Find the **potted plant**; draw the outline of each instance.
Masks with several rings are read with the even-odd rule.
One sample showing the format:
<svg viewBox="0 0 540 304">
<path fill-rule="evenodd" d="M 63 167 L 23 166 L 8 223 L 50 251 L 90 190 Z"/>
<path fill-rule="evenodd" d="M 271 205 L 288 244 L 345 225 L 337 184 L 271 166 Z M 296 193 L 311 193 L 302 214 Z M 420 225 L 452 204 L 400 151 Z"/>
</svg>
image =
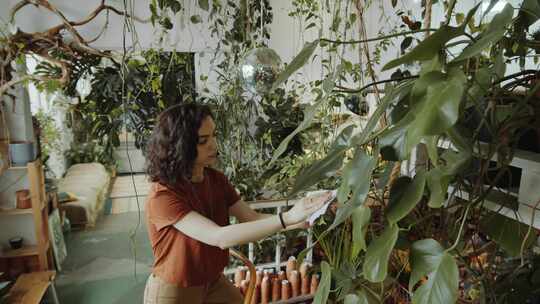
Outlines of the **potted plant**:
<svg viewBox="0 0 540 304">
<path fill-rule="evenodd" d="M 537 71 L 526 70 L 506 76 L 505 71 L 512 61 L 525 62 L 526 55 L 534 51 L 538 41 L 527 32 L 540 15 L 538 2 L 525 0 L 515 17 L 513 7 L 507 5 L 488 22 L 476 24 L 474 20 L 478 5 L 461 17 L 455 25 L 450 25 L 456 1 L 449 1 L 447 8 L 447 21 L 437 28 L 421 30 L 431 33 L 405 54 L 385 64 L 383 71 L 414 63 L 420 66 L 419 72 L 372 83 L 353 91 L 358 93 L 377 84 L 386 83 L 385 94 L 367 123 L 357 130 L 343 129 L 326 155 L 307 166 L 297 178 L 290 195 L 295 195 L 330 176 L 339 176 L 338 201 L 335 213 L 319 230 L 318 242 L 324 245 L 329 235 L 351 245 L 327 247 L 328 259 L 321 264 L 321 286 L 315 298 L 315 303 L 410 303 L 473 303 L 503 301 L 507 303 L 521 303 L 539 296 L 537 258 L 529 249 L 538 233 L 533 226 L 499 214 L 488 207 L 490 203 L 505 205 L 509 196 L 492 196 L 502 179 L 509 174 L 511 160 L 524 125 L 537 125 L 539 120 L 537 92 L 539 85 L 531 83 L 529 75 L 536 75 Z M 342 44 L 364 43 L 365 41 L 343 41 L 320 38 L 312 43 L 308 43 L 278 79 L 276 87 L 308 60 L 316 48 Z M 427 157 L 407 176 L 400 176 L 401 162 L 411 162 L 411 155 L 423 147 Z M 327 96 L 335 92 L 340 75 L 327 78 Z M 481 115 L 473 130 L 466 127 L 471 111 Z M 370 41 L 411 35 L 409 31 L 371 39 Z M 297 133 L 311 123 L 312 115 L 307 114 Z M 316 100 L 311 110 L 325 102 L 324 97 Z M 491 136 L 481 138 L 481 130 L 488 130 Z M 449 49 L 457 44 L 463 47 L 450 53 Z M 502 116 L 500 112 L 509 104 L 511 109 Z M 274 159 L 283 150 L 277 149 Z"/>
</svg>

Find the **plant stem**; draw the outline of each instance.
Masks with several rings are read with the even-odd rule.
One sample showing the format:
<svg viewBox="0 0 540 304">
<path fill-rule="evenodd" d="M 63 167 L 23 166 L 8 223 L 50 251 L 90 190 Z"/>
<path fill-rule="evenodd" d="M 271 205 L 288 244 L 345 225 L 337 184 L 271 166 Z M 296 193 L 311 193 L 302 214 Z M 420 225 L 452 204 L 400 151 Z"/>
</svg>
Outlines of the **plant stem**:
<svg viewBox="0 0 540 304">
<path fill-rule="evenodd" d="M 456 0 L 451 0 L 447 13 L 446 22 L 445 20 L 445 25 L 448 25 L 450 23 L 452 15 L 452 13 L 454 9 L 456 2 Z"/>
<path fill-rule="evenodd" d="M 459 229 L 458 234 L 454 243 L 450 248 L 445 251 L 448 252 L 449 252 L 455 249 L 459 242 L 460 238 L 465 222 L 467 218 L 468 212 L 470 208 L 471 205 L 469 204 L 466 209 L 462 222 Z"/>
<path fill-rule="evenodd" d="M 430 28 L 431 24 L 432 8 L 432 0 L 426 0 L 425 5 L 425 10 L 424 27 L 429 28 Z M 425 34 L 425 38 L 427 38 L 429 36 L 430 32 L 426 32 Z"/>
<path fill-rule="evenodd" d="M 524 262 L 523 253 L 525 249 L 525 246 L 529 237 L 534 223 L 535 215 L 537 208 L 540 203 L 540 199 L 535 205 L 532 212 L 531 219 L 527 232 L 521 244 L 520 251 L 520 259 L 521 257 L 520 267 L 522 267 L 524 266 Z"/>
<path fill-rule="evenodd" d="M 515 73 L 501 78 L 494 82 L 492 86 L 493 86 L 500 83 L 510 79 L 516 78 L 516 77 L 529 74 L 535 74 L 539 72 L 537 70 L 527 69 L 529 70 L 524 70 L 520 72 Z"/>
<path fill-rule="evenodd" d="M 407 76 L 399 78 L 393 79 L 389 79 L 378 81 L 373 82 L 366 85 L 358 89 L 352 89 L 339 86 L 335 86 L 340 89 L 342 90 L 335 90 L 336 92 L 355 93 L 359 93 L 372 86 L 384 83 L 399 81 L 417 78 L 420 76 L 416 75 L 413 75 L 411 76 Z"/>
<path fill-rule="evenodd" d="M 423 32 L 428 32 L 435 31 L 439 30 L 434 28 L 431 28 L 427 29 L 422 29 L 398 33 L 374 38 L 370 38 L 363 40 L 338 41 L 324 38 L 321 38 L 318 40 L 330 43 L 341 44 L 356 44 L 370 42 L 382 40 L 389 38 L 391 38 L 413 34 Z"/>
</svg>

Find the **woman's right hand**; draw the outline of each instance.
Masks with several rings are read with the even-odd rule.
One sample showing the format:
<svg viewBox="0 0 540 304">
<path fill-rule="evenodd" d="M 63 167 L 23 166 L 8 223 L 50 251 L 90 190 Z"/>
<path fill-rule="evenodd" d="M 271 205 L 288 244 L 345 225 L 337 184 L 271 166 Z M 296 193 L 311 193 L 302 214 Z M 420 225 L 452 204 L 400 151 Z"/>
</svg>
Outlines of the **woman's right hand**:
<svg viewBox="0 0 540 304">
<path fill-rule="evenodd" d="M 304 222 L 316 211 L 324 205 L 332 195 L 332 191 L 325 191 L 325 192 L 312 196 L 303 198 L 299 202 L 295 204 L 293 208 L 283 214 L 285 223 L 287 226 L 294 225 Z"/>
</svg>

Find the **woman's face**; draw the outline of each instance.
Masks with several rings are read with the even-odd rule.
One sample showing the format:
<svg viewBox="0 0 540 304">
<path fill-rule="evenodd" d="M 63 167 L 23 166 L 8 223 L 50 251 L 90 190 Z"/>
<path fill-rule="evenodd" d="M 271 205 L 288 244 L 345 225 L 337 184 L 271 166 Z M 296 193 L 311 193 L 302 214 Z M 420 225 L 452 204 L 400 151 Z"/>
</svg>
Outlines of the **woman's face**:
<svg viewBox="0 0 540 304">
<path fill-rule="evenodd" d="M 204 167 L 212 165 L 217 161 L 217 144 L 216 137 L 215 124 L 211 116 L 206 116 L 208 117 L 204 118 L 198 131 L 197 156 L 195 160 L 195 167 Z"/>
</svg>

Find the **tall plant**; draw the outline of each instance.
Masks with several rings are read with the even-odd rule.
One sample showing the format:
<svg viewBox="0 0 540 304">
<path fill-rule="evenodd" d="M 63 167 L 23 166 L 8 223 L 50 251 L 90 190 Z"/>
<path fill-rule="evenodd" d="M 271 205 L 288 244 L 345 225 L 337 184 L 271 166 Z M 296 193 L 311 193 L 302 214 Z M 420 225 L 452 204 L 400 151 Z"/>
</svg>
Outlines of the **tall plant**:
<svg viewBox="0 0 540 304">
<path fill-rule="evenodd" d="M 384 96 L 367 123 L 354 132 L 346 128 L 334 142 L 326 156 L 304 168 L 289 194 L 293 196 L 339 171 L 338 206 L 332 222 L 323 229 L 318 238 L 320 242 L 337 227 L 350 226 L 352 249 L 358 262 L 347 268 L 340 267 L 332 260 L 321 264 L 323 274 L 315 302 L 340 301 L 359 303 L 411 301 L 415 303 L 454 303 L 458 301 L 495 301 L 502 299 L 509 303 L 516 303 L 539 291 L 530 282 L 529 288 L 498 289 L 502 281 L 511 284 L 506 278 L 515 277 L 524 272 L 533 275 L 538 269 L 528 270 L 527 265 L 536 265 L 526 250 L 534 239 L 533 228 L 487 210 L 485 206 L 488 199 L 503 205 L 506 199 L 492 198 L 493 191 L 510 172 L 509 164 L 518 141 L 525 129 L 539 125 L 537 70 L 525 70 L 505 77 L 505 70 L 512 61 L 524 62 L 535 51 L 536 41 L 528 29 L 540 16 L 540 7 L 536 1 L 525 0 L 514 18 L 514 8 L 508 5 L 490 21 L 476 24 L 478 5 L 457 19 L 457 25 L 451 25 L 456 1 L 448 1 L 447 20 L 439 28 L 409 31 L 371 40 L 406 36 L 419 31 L 433 32 L 407 53 L 387 63 L 383 71 L 409 64 L 419 64 L 420 72 L 378 82 L 349 91 L 359 92 L 379 83 L 387 83 Z M 293 61 L 301 64 L 289 66 L 278 79 L 277 85 L 305 63 L 319 46 L 326 48 L 345 43 L 361 43 L 365 41 L 342 41 L 322 38 L 308 44 Z M 426 144 L 429 158 L 428 166 L 414 170 L 410 175 L 397 178 L 400 169 L 394 162 L 410 161 L 410 154 L 420 144 Z M 299 132 L 311 124 L 314 114 L 308 110 L 301 125 L 295 132 Z M 511 256 L 521 256 L 518 268 L 506 267 Z M 511 104 L 511 110 L 503 113 L 500 105 Z M 327 80 L 327 88 L 335 89 L 334 79 Z M 451 148 L 441 149 L 442 142 L 451 143 Z M 331 254 L 344 247 L 329 248 Z M 273 157 L 278 158 L 283 149 L 278 149 Z M 388 124 L 378 124 L 384 117 Z M 287 147 L 288 138 L 280 146 Z M 316 103 L 310 110 L 316 111 Z"/>
</svg>

